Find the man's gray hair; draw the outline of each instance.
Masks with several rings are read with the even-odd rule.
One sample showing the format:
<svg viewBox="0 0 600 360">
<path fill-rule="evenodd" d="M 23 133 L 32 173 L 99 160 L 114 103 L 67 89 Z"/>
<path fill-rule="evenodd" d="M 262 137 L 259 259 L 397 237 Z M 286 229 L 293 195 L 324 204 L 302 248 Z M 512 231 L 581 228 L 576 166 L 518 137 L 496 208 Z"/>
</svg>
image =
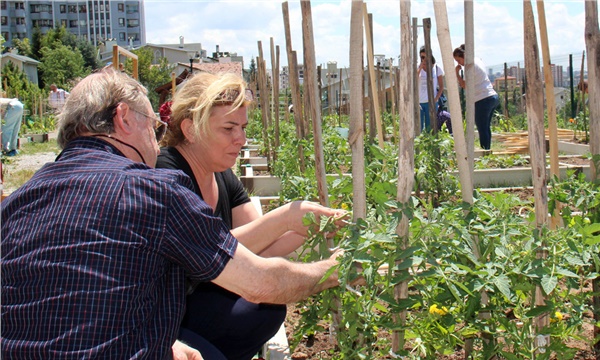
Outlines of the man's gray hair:
<svg viewBox="0 0 600 360">
<path fill-rule="evenodd" d="M 106 68 L 101 71 L 90 75 L 83 79 L 74 87 L 66 101 L 63 110 L 58 116 L 59 127 L 57 141 L 60 148 L 65 148 L 68 142 L 86 133 L 101 134 L 110 134 L 114 132 L 113 118 L 119 103 L 125 103 L 135 109 L 143 107 L 143 102 L 147 97 L 147 89 L 134 79 L 111 68 Z"/>
</svg>

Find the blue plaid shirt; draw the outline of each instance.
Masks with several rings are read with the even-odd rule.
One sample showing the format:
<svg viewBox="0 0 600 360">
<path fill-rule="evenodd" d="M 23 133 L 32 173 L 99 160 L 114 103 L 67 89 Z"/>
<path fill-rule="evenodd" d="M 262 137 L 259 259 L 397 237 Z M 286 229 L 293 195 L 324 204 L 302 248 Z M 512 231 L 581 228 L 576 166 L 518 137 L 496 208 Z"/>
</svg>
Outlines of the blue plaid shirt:
<svg viewBox="0 0 600 360">
<path fill-rule="evenodd" d="M 151 168 L 128 159 L 113 146 L 98 138 L 86 137 L 72 140 L 56 162 L 45 165 L 33 178 L 2 202 L 1 327 L 2 359 L 80 359 L 95 358 L 114 359 L 171 358 L 171 351 L 185 307 L 186 284 L 209 281 L 218 276 L 235 252 L 237 242 L 220 219 L 212 216 L 212 210 L 190 190 L 191 181 L 183 172 Z"/>
</svg>

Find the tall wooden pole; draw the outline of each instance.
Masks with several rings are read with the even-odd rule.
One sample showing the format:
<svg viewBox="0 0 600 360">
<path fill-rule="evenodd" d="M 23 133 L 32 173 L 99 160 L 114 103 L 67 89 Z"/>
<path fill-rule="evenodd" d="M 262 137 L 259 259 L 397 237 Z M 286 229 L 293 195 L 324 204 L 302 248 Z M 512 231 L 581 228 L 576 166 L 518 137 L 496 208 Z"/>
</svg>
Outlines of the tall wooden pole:
<svg viewBox="0 0 600 360">
<path fill-rule="evenodd" d="M 474 174 L 474 131 L 475 125 L 474 116 L 475 112 L 474 89 L 474 60 L 475 56 L 474 41 L 474 16 L 473 1 L 469 0 L 464 0 L 465 32 L 465 63 L 464 70 L 466 86 L 465 93 L 465 106 L 466 128 L 466 144 L 469 168 L 470 175 L 472 180 Z M 459 117 L 462 118 L 462 112 Z M 453 122 L 453 129 L 455 128 Z"/>
<path fill-rule="evenodd" d="M 304 130 L 303 111 L 298 76 L 297 61 L 294 61 L 294 52 L 292 49 L 288 2 L 286 1 L 282 3 L 282 8 L 284 23 L 284 29 L 286 41 L 286 51 L 288 59 L 289 77 L 290 88 L 292 93 L 293 115 L 294 116 L 296 125 L 298 138 L 302 138 L 305 134 Z M 301 155 L 301 160 L 304 158 Z"/>
<path fill-rule="evenodd" d="M 428 108 L 430 119 L 430 124 L 431 130 L 435 133 L 437 132 L 436 115 L 434 100 L 433 75 L 433 65 L 431 60 L 433 56 L 431 50 L 431 19 L 426 17 L 423 21 L 424 36 L 425 48 L 426 65 L 427 81 L 427 87 L 428 101 L 429 105 Z"/>
<path fill-rule="evenodd" d="M 415 100 L 413 106 L 415 136 L 419 134 L 422 130 L 420 126 L 420 105 L 418 99 L 419 99 L 418 80 L 418 75 L 415 70 L 412 74 L 413 80 L 413 95 Z M 418 54 L 417 50 L 418 28 L 418 18 L 412 18 L 412 39 L 413 43 L 410 49 L 411 58 L 413 62 L 414 69 L 418 69 Z"/>
<path fill-rule="evenodd" d="M 529 137 L 529 145 L 534 191 L 536 226 L 537 230 L 543 230 L 547 223 L 548 211 L 546 179 L 544 119 L 544 102 L 542 88 L 542 81 L 539 66 L 540 62 L 532 6 L 530 0 L 524 0 L 524 41 L 525 65 L 527 81 L 526 96 Z M 545 295 L 540 285 L 535 288 L 534 302 L 535 306 L 545 306 Z M 538 332 L 549 324 L 549 316 L 547 312 L 536 318 L 536 328 Z M 536 347 L 546 347 L 550 340 L 549 335 L 536 337 Z M 547 258 L 547 251 L 543 245 L 537 251 L 537 258 Z"/>
<path fill-rule="evenodd" d="M 279 149 L 280 141 L 280 82 L 280 50 L 279 46 L 276 46 L 276 57 L 275 72 L 274 91 L 276 95 L 275 97 L 276 101 L 275 114 L 275 146 L 276 146 L 275 150 Z"/>
<path fill-rule="evenodd" d="M 365 25 L 365 29 L 367 41 L 367 58 L 370 82 L 370 85 L 372 93 L 372 99 L 374 106 L 374 114 L 375 122 L 377 129 L 378 144 L 380 148 L 384 148 L 384 142 L 380 110 L 378 105 L 379 103 L 378 94 L 375 75 L 374 66 L 374 62 L 373 45 L 371 39 L 371 32 L 369 19 L 367 13 L 366 3 L 363 3 L 363 16 Z M 369 121 L 372 121 L 371 117 Z"/>
<path fill-rule="evenodd" d="M 539 22 L 540 38 L 542 47 L 543 65 L 546 101 L 546 106 L 548 118 L 550 162 L 550 172 L 551 176 L 560 177 L 558 153 L 558 135 L 556 113 L 556 107 L 554 95 L 554 86 L 551 68 L 551 61 L 549 49 L 547 29 L 544 4 L 543 0 L 536 1 Z M 557 226 L 560 218 L 559 209 L 552 214 L 551 225 L 553 229 Z"/>
<path fill-rule="evenodd" d="M 459 95 L 458 91 L 459 85 L 454 71 L 446 71 L 446 78 L 448 93 L 448 98 L 455 144 L 455 149 L 459 170 L 459 174 L 462 190 L 461 192 L 463 201 L 473 204 L 473 185 L 472 178 L 469 172 L 467 158 L 467 152 L 464 135 L 462 121 L 462 114 Z M 436 21 L 437 33 L 441 50 L 443 63 L 445 69 L 454 69 L 454 60 L 452 56 L 453 51 L 450 36 L 447 13 L 445 1 L 433 1 Z"/>
<path fill-rule="evenodd" d="M 363 47 L 363 4 L 362 0 L 353 0 L 351 8 L 349 69 L 349 86 L 350 90 L 349 109 L 349 142 L 352 153 L 352 171 L 353 193 L 353 216 L 355 221 L 361 218 L 366 218 L 366 194 L 364 172 L 364 138 L 365 132 L 363 118 L 364 114 L 363 109 L 363 94 L 362 81 L 363 69 L 362 65 Z"/>
<path fill-rule="evenodd" d="M 400 77 L 405 80 L 401 82 L 398 107 L 400 114 L 413 114 L 415 98 L 413 89 L 414 85 L 413 81 L 415 72 L 414 61 L 411 55 L 412 40 L 410 16 L 411 6 L 410 1 L 400 1 L 401 50 L 400 71 Z M 398 177 L 397 200 L 408 206 L 414 185 L 414 139 L 415 135 L 413 119 L 409 116 L 400 116 L 400 128 L 402 129 L 399 142 L 398 157 Z M 409 246 L 409 236 L 410 220 L 404 215 L 397 227 L 396 231 L 400 248 L 405 249 Z M 405 341 L 405 332 L 401 330 L 395 330 L 392 335 L 392 352 L 396 353 L 403 348 Z M 403 281 L 394 287 L 394 295 L 397 300 L 408 299 L 408 281 Z M 401 326 L 405 325 L 407 312 L 405 309 L 399 314 L 394 315 L 395 322 Z"/>
<path fill-rule="evenodd" d="M 592 156 L 596 158 L 600 157 L 600 100 L 600 69 L 598 69 L 598 62 L 600 58 L 600 31 L 598 18 L 599 16 L 597 1 L 585 1 L 585 38 L 587 55 L 588 73 L 588 94 L 590 101 L 589 105 L 590 133 L 589 145 Z M 592 282 L 592 290 L 595 295 L 593 297 L 593 306 L 594 318 L 597 325 L 600 321 L 600 289 L 600 277 L 596 277 Z M 590 166 L 592 175 L 591 180 L 597 183 L 600 179 L 600 164 L 596 163 L 592 161 Z M 598 339 L 600 335 L 600 327 L 594 326 L 594 339 Z M 594 347 L 597 358 L 600 353 L 600 342 L 595 342 Z"/>
<path fill-rule="evenodd" d="M 325 206 L 329 206 L 329 202 L 323 151 L 321 113 L 321 104 L 317 89 L 316 59 L 315 54 L 311 7 L 311 1 L 301 1 L 302 20 L 304 52 L 304 81 L 306 96 L 308 100 L 310 116 L 312 120 L 314 140 L 315 168 L 315 174 L 317 178 L 317 186 L 321 205 Z"/>
</svg>

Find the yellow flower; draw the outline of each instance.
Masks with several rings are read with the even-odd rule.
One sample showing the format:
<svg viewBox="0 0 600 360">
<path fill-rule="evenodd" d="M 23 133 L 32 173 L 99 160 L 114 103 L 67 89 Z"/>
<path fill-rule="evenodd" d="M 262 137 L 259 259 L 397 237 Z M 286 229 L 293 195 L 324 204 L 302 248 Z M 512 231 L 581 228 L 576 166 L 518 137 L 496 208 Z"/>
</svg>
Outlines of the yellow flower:
<svg viewBox="0 0 600 360">
<path fill-rule="evenodd" d="M 348 210 L 349 207 L 346 203 L 342 203 L 341 206 L 342 209 L 344 210 Z"/>
<path fill-rule="evenodd" d="M 447 314 L 448 313 L 448 309 L 444 306 L 443 306 L 440 308 L 438 308 L 437 304 L 434 304 L 430 306 L 429 311 L 431 314 L 438 315 L 442 316 Z"/>
<path fill-rule="evenodd" d="M 556 310 L 553 317 L 551 317 L 550 322 L 559 322 L 563 320 L 563 314 L 561 312 L 557 311 Z"/>
</svg>

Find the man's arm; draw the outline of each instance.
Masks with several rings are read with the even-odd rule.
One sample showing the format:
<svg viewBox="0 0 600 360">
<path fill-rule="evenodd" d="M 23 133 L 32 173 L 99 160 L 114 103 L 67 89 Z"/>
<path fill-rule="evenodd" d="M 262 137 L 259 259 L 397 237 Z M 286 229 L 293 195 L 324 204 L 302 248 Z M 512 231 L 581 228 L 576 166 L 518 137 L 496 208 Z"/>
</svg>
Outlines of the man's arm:
<svg viewBox="0 0 600 360">
<path fill-rule="evenodd" d="M 238 294 L 250 302 L 259 303 L 286 304 L 297 302 L 321 291 L 338 285 L 337 271 L 331 274 L 323 283 L 319 283 L 328 270 L 337 264 L 336 257 L 341 255 L 341 251 L 334 253 L 329 259 L 307 264 L 290 262 L 282 258 L 263 258 L 256 255 L 241 244 L 238 244 L 235 254 L 218 277 L 213 282 L 226 289 Z"/>
</svg>

